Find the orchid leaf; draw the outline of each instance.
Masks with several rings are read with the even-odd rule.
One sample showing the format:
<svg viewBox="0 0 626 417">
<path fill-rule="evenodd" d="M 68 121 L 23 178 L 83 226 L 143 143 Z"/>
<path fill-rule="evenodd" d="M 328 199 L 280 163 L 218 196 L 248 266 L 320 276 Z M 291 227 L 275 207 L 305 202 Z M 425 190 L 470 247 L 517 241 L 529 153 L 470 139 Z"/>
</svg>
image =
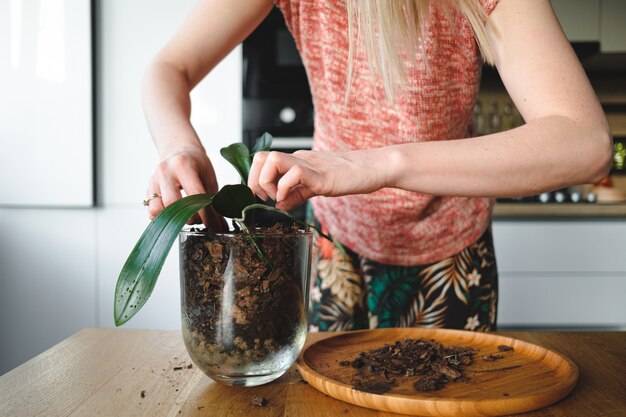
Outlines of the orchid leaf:
<svg viewBox="0 0 626 417">
<path fill-rule="evenodd" d="M 258 224 L 255 217 L 256 211 L 260 210 L 271 214 L 271 218 L 266 218 L 263 227 L 270 227 L 274 224 L 279 223 L 284 223 L 291 224 L 295 223 L 295 219 L 289 212 L 264 204 L 257 203 L 246 206 L 242 211 L 242 215 L 235 219 L 243 223 L 249 227 L 257 227 Z M 269 222 L 271 219 L 271 224 Z"/>
<path fill-rule="evenodd" d="M 235 143 L 219 150 L 222 156 L 235 167 L 241 178 L 243 185 L 247 183 L 249 173 L 251 165 L 251 159 L 249 149 L 242 143 Z"/>
<path fill-rule="evenodd" d="M 258 152 L 264 151 L 268 151 L 270 150 L 273 138 L 271 134 L 265 132 L 258 138 L 253 148 L 252 147 L 251 156 L 253 156 Z"/>
<path fill-rule="evenodd" d="M 255 203 L 256 199 L 250 188 L 242 184 L 237 185 L 226 185 L 213 197 L 213 207 L 222 215 L 229 218 L 238 218 L 242 216 L 242 212 L 244 208 Z"/>
<path fill-rule="evenodd" d="M 157 279 L 172 245 L 178 236 L 182 228 L 189 219 L 201 209 L 212 203 L 214 196 L 207 194 L 197 194 L 188 196 L 169 205 L 152 220 L 138 241 L 123 267 L 118 278 L 115 292 L 114 309 L 114 319 L 116 326 L 122 325 L 135 315 L 143 306 L 152 293 Z"/>
<path fill-rule="evenodd" d="M 220 152 L 223 157 L 235 167 L 241 178 L 243 184 L 247 184 L 248 178 L 253 157 L 255 153 L 263 151 L 269 151 L 274 137 L 265 131 L 257 140 L 251 152 L 249 150 L 243 143 L 235 143 L 221 149 Z"/>
<path fill-rule="evenodd" d="M 303 226 L 307 229 L 313 229 L 322 237 L 330 241 L 341 251 L 345 254 L 345 249 L 341 243 L 324 233 L 321 229 L 314 225 L 298 220 L 288 212 L 274 207 L 263 204 L 252 204 L 243 209 L 241 218 L 235 218 L 236 221 L 244 224 L 248 223 L 249 219 L 255 210 L 263 210 L 277 214 L 284 218 L 288 219 L 293 223 Z"/>
</svg>

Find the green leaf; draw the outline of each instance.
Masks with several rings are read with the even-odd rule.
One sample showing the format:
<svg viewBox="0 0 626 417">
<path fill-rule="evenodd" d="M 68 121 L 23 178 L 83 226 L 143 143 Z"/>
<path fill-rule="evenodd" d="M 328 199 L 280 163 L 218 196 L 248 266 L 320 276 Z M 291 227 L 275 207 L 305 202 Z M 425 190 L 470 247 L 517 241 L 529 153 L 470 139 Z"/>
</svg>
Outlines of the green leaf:
<svg viewBox="0 0 626 417">
<path fill-rule="evenodd" d="M 242 183 L 246 185 L 248 178 L 250 169 L 252 162 L 252 158 L 255 153 L 262 151 L 268 151 L 271 146 L 273 138 L 269 133 L 264 132 L 257 140 L 251 153 L 243 143 L 235 143 L 221 149 L 220 152 L 223 157 L 234 166 L 242 179 Z"/>
<path fill-rule="evenodd" d="M 342 253 L 346 253 L 345 249 L 341 243 L 323 232 L 321 229 L 316 226 L 296 219 L 293 215 L 286 211 L 270 206 L 263 204 L 252 204 L 247 206 L 243 209 L 241 218 L 233 218 L 241 223 L 246 224 L 249 216 L 256 210 L 263 210 L 277 214 L 285 219 L 287 219 L 296 224 L 303 226 L 308 229 L 313 229 L 322 237 L 333 243 Z"/>
<path fill-rule="evenodd" d="M 244 224 L 248 224 L 249 217 L 252 215 L 255 210 L 262 210 L 274 213 L 275 214 L 292 223 L 296 222 L 295 218 L 288 212 L 274 207 L 263 204 L 255 203 L 247 206 L 242 210 L 242 214 L 240 218 L 234 218 Z"/>
<path fill-rule="evenodd" d="M 234 143 L 220 150 L 221 155 L 229 162 L 233 165 L 240 175 L 242 179 L 243 184 L 247 183 L 249 173 L 251 165 L 251 159 L 249 149 L 242 143 Z"/>
<path fill-rule="evenodd" d="M 169 205 L 150 223 L 138 241 L 120 272 L 116 286 L 114 304 L 114 319 L 116 326 L 122 325 L 135 315 L 143 307 L 153 290 L 157 279 L 170 249 L 186 222 L 198 211 L 212 202 L 213 196 L 207 193 L 188 196 Z"/>
<path fill-rule="evenodd" d="M 268 151 L 270 150 L 273 138 L 271 134 L 265 132 L 258 138 L 251 152 L 251 156 L 258 152 L 264 151 Z"/>
<path fill-rule="evenodd" d="M 215 209 L 221 214 L 226 217 L 233 218 L 240 218 L 245 207 L 256 203 L 256 199 L 250 188 L 242 184 L 237 185 L 226 185 L 214 196 L 212 204 Z"/>
</svg>

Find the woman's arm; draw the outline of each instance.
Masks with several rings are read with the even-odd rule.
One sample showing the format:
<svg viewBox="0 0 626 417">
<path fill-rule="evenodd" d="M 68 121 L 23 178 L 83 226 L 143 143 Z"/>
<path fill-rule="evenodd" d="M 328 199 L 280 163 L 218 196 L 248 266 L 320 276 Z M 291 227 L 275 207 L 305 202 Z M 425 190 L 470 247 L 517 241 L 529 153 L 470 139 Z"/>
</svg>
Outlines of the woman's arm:
<svg viewBox="0 0 626 417">
<path fill-rule="evenodd" d="M 189 94 L 198 82 L 206 75 L 263 20 L 273 6 L 273 0 L 245 0 L 245 7 L 239 0 L 201 0 L 196 6 L 177 33 L 157 55 L 147 70 L 142 85 L 142 102 L 149 129 L 159 153 L 161 160 L 150 181 L 148 194 L 157 193 L 162 194 L 162 199 L 154 199 L 150 201 L 149 211 L 151 216 L 156 216 L 164 207 L 181 198 L 180 190 L 184 189 L 187 194 L 192 194 L 217 191 L 217 184 L 212 166 L 201 143 L 190 122 L 191 104 Z M 212 212 L 200 213 L 205 224 L 217 226 L 220 222 Z"/>
<path fill-rule="evenodd" d="M 584 72 L 562 31 L 547 0 L 501 0 L 491 15 L 495 30 L 489 30 L 494 47 L 496 66 L 507 89 L 526 122 L 524 126 L 508 131 L 476 138 L 408 144 L 364 151 L 317 155 L 313 152 L 300 152 L 293 156 L 262 154 L 257 157 L 250 173 L 250 185 L 259 195 L 277 198 L 283 208 L 290 208 L 315 195 L 341 195 L 371 192 L 386 186 L 436 195 L 454 195 L 488 197 L 529 195 L 570 185 L 597 182 L 609 172 L 611 160 L 611 137 L 604 114 Z"/>
<path fill-rule="evenodd" d="M 609 172 L 612 156 L 610 131 L 599 102 L 581 66 L 555 17 L 548 0 L 533 0 L 527 1 L 501 0 L 491 15 L 497 33 L 490 29 L 490 37 L 495 49 L 495 63 L 506 88 L 515 104 L 526 121 L 526 125 L 512 130 L 478 138 L 434 143 L 422 143 L 412 147 L 400 146 L 389 151 L 394 166 L 399 167 L 390 175 L 391 186 L 440 195 L 488 196 L 493 197 L 527 195 L 577 184 L 598 182 Z M 403 175 L 409 169 L 412 175 Z"/>
</svg>

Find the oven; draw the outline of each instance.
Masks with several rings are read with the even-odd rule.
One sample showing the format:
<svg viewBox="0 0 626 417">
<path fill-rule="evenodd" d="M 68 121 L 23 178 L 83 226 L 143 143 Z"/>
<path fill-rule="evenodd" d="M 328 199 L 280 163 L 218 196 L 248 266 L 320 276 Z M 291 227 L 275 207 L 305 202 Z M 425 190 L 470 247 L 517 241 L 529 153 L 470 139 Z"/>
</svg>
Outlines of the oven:
<svg viewBox="0 0 626 417">
<path fill-rule="evenodd" d="M 266 131 L 274 135 L 273 149 L 289 152 L 301 149 L 311 149 L 312 143 L 314 116 L 313 105 L 306 72 L 293 39 L 286 26 L 281 11 L 275 7 L 261 24 L 243 43 L 243 142 L 251 148 L 259 136 Z"/>
</svg>

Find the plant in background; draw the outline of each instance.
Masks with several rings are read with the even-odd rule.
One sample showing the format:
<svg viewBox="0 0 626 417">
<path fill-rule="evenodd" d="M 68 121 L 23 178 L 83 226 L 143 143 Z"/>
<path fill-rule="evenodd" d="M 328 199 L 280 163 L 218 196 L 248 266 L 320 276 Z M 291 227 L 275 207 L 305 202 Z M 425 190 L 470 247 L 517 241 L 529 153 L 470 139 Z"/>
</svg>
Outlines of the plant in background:
<svg viewBox="0 0 626 417">
<path fill-rule="evenodd" d="M 131 252 L 120 273 L 116 286 L 114 304 L 114 320 L 117 327 L 131 319 L 143 307 L 153 290 L 170 248 L 189 219 L 200 210 L 211 205 L 222 215 L 231 219 L 236 233 L 243 233 L 262 261 L 271 269 L 271 264 L 251 231 L 254 227 L 266 227 L 279 223 L 303 226 L 307 230 L 312 227 L 322 236 L 330 240 L 328 236 L 324 235 L 318 228 L 295 219 L 290 213 L 260 202 L 246 184 L 253 157 L 257 152 L 269 150 L 272 142 L 272 136 L 265 132 L 257 141 L 251 151 L 242 143 L 235 143 L 221 149 L 221 155 L 233 165 L 241 176 L 242 184 L 224 186 L 215 194 L 199 194 L 187 196 L 169 205 L 157 215 L 147 227 Z M 270 220 L 265 216 L 263 221 L 256 212 L 271 212 Z"/>
</svg>

